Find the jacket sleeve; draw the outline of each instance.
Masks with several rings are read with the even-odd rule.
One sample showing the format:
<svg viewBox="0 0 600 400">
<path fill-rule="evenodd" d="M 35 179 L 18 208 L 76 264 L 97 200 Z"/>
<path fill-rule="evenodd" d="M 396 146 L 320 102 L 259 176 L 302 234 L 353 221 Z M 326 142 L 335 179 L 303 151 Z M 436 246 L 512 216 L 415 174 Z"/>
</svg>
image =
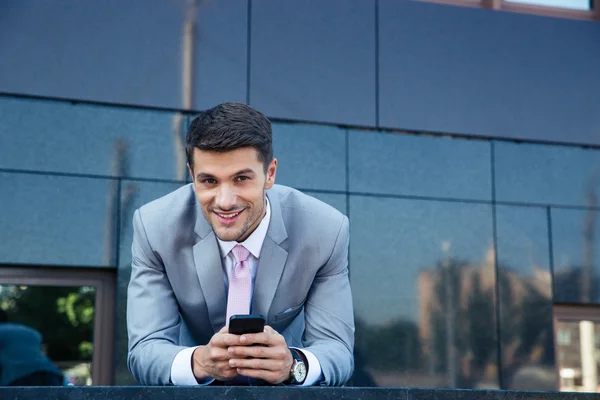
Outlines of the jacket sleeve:
<svg viewBox="0 0 600 400">
<path fill-rule="evenodd" d="M 127 309 L 127 325 L 129 342 L 127 361 L 129 370 L 138 382 L 143 385 L 165 385 L 170 384 L 170 372 L 172 363 L 176 355 L 187 347 L 178 345 L 180 326 L 180 318 L 177 302 L 160 257 L 152 248 L 147 236 L 140 210 L 136 210 L 133 219 L 133 234 L 131 276 L 128 288 Z"/>
<path fill-rule="evenodd" d="M 313 353 L 319 361 L 324 378 L 322 385 L 341 386 L 349 380 L 354 370 L 353 350 L 354 346 L 354 321 L 352 299 L 348 270 L 349 225 L 348 218 L 344 216 L 331 254 L 326 264 L 320 268 L 309 291 L 305 306 L 305 329 L 303 343 L 305 349 Z"/>
</svg>

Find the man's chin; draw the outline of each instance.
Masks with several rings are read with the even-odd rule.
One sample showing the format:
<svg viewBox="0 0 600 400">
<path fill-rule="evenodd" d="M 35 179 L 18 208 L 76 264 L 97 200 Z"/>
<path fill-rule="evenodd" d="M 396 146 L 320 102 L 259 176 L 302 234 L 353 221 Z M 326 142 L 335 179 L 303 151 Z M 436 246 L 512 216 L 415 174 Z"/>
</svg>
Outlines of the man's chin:
<svg viewBox="0 0 600 400">
<path fill-rule="evenodd" d="M 242 233 L 238 230 L 240 229 L 218 227 L 216 230 L 214 226 L 213 225 L 213 230 L 218 238 L 223 241 L 234 241 L 238 239 Z"/>
</svg>

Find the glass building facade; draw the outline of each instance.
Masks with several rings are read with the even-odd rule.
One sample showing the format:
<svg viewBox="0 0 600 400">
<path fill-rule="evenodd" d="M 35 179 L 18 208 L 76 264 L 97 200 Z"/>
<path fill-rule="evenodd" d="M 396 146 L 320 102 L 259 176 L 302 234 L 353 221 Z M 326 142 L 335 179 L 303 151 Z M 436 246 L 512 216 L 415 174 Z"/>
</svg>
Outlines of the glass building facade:
<svg viewBox="0 0 600 400">
<path fill-rule="evenodd" d="M 351 230 L 350 269 L 356 320 L 356 372 L 350 384 L 362 386 L 396 386 L 527 389 L 556 389 L 560 367 L 554 340 L 553 308 L 558 304 L 599 304 L 600 227 L 597 221 L 600 163 L 600 150 L 574 146 L 516 143 L 510 141 L 427 136 L 409 133 L 344 128 L 327 125 L 273 121 L 274 154 L 280 160 L 277 183 L 292 186 L 329 203 L 349 217 Z M 125 321 L 126 289 L 130 271 L 133 210 L 187 183 L 183 138 L 192 115 L 151 109 L 87 104 L 0 96 L 0 185 L 2 189 L 0 263 L 13 267 L 55 267 L 109 271 L 116 283 L 114 346 L 107 348 L 92 345 L 93 322 L 78 345 L 91 352 L 114 352 L 114 384 L 133 384 L 126 367 L 127 339 Z M 77 304 L 94 303 L 94 289 L 87 286 L 77 291 Z M 5 301 L 16 290 L 3 286 Z M 36 297 L 60 304 L 50 294 Z M 34 306 L 26 318 L 37 315 Z"/>
<path fill-rule="evenodd" d="M 274 152 L 279 161 L 277 183 L 292 186 L 333 206 L 349 217 L 351 234 L 349 260 L 356 324 L 355 373 L 348 385 L 598 391 L 600 350 L 600 199 L 600 78 L 600 24 L 406 0 L 211 0 L 137 0 L 115 3 L 66 0 L 56 3 L 8 0 L 0 8 L 0 304 L 12 320 L 33 326 L 43 334 L 46 354 L 62 369 L 71 385 L 135 384 L 127 369 L 126 291 L 130 273 L 133 212 L 140 206 L 189 183 L 183 148 L 188 125 L 197 112 L 227 100 L 246 103 L 265 113 L 273 122 Z"/>
</svg>

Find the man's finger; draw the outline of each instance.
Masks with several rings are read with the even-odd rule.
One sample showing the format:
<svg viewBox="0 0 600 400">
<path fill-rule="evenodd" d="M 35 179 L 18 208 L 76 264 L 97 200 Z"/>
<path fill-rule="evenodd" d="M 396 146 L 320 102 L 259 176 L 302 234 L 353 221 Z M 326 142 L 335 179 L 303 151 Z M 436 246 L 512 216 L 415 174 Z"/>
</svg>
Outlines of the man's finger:
<svg viewBox="0 0 600 400">
<path fill-rule="evenodd" d="M 272 371 L 281 371 L 285 368 L 285 363 L 281 360 L 280 360 L 253 358 L 247 359 L 233 359 L 229 360 L 229 364 L 230 368 L 259 370 Z"/>
<path fill-rule="evenodd" d="M 209 358 L 213 361 L 223 361 L 227 362 L 232 357 L 231 353 L 227 351 L 227 348 L 221 347 L 214 347 L 212 345 L 209 351 Z"/>
<path fill-rule="evenodd" d="M 251 345 L 256 344 L 268 346 L 275 345 L 276 341 L 273 340 L 275 335 L 264 332 L 260 333 L 240 335 L 239 340 L 239 344 L 244 345 Z"/>
<path fill-rule="evenodd" d="M 239 358 L 241 359 L 249 357 L 257 358 L 272 359 L 281 359 L 285 358 L 287 347 L 272 347 L 261 345 L 255 346 L 232 346 L 228 348 L 229 358 Z"/>
<path fill-rule="evenodd" d="M 267 370 L 261 370 L 241 368 L 237 369 L 237 373 L 244 376 L 264 380 L 272 384 L 278 384 L 282 382 L 286 379 L 286 375 L 282 377 L 278 372 Z"/>
<path fill-rule="evenodd" d="M 219 335 L 219 346 L 225 348 L 232 346 L 242 345 L 244 344 L 240 342 L 240 336 L 232 334 L 226 333 L 224 333 Z"/>
<path fill-rule="evenodd" d="M 265 325 L 264 330 L 265 333 L 271 334 L 275 334 L 277 333 L 271 326 L 267 325 Z"/>
</svg>

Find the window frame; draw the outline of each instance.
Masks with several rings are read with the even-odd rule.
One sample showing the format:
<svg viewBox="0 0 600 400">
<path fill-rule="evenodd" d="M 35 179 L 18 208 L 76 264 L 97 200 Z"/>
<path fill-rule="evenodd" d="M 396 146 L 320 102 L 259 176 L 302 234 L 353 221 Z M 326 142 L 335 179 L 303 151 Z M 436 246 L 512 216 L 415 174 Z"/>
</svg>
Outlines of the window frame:
<svg viewBox="0 0 600 400">
<path fill-rule="evenodd" d="M 558 321 L 568 321 L 579 322 L 583 320 L 600 323 L 600 307 L 599 305 L 563 304 L 553 304 L 553 337 L 555 356 L 555 367 L 557 379 L 557 391 L 561 384 L 560 367 L 558 357 L 558 350 L 559 348 L 557 326 L 558 328 Z"/>
<path fill-rule="evenodd" d="M 95 298 L 93 336 L 92 371 L 92 386 L 98 386 L 113 385 L 115 327 L 116 269 L 103 268 L 86 268 L 35 266 L 11 266 L 1 265 L 0 270 L 0 284 L 5 284 L 39 286 L 95 286 Z"/>
<path fill-rule="evenodd" d="M 419 1 L 431 2 L 440 4 L 490 9 L 494 10 L 529 14 L 552 17 L 593 21 L 600 21 L 600 0 L 594 0 L 594 7 L 590 10 L 579 10 L 566 8 L 510 2 L 503 0 L 416 0 Z"/>
</svg>

